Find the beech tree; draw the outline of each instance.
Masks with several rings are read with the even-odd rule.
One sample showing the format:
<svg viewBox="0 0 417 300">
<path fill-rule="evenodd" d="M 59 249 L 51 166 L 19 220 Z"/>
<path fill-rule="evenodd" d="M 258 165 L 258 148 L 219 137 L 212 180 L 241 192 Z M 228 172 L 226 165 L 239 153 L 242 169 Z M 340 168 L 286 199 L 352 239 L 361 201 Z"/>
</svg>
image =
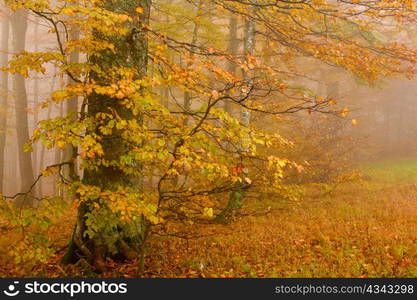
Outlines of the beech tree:
<svg viewBox="0 0 417 300">
<path fill-rule="evenodd" d="M 4 154 L 6 143 L 7 117 L 8 90 L 9 89 L 8 80 L 8 73 L 2 72 L 1 76 L 0 97 L 0 136 L 0 194 L 3 190 L 4 168 L 4 164 L 5 158 Z M 0 63 L 2 67 L 6 67 L 8 63 L 9 41 L 10 26 L 8 18 L 4 12 L 2 12 L 3 21 L 2 22 L 1 37 L 2 51 L 1 56 Z"/>
<path fill-rule="evenodd" d="M 17 144 L 20 151 L 18 152 L 19 162 L 19 167 L 21 182 L 21 187 L 22 191 L 28 191 L 34 182 L 34 175 L 31 154 L 23 151 L 23 148 L 29 139 L 28 104 L 25 79 L 21 74 L 18 73 L 13 76 L 13 82 L 12 86 L 15 109 L 16 122 Z M 12 43 L 14 52 L 19 53 L 25 50 L 27 23 L 27 10 L 21 10 L 11 16 Z M 31 206 L 33 202 L 32 195 L 32 191 L 19 196 L 17 200 L 19 206 Z"/>
</svg>

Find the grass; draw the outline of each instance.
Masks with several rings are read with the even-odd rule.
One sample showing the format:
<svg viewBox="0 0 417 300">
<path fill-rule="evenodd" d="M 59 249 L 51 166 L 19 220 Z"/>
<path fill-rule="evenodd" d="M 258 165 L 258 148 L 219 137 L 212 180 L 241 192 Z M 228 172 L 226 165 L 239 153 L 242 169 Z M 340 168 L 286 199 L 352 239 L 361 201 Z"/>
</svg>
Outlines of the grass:
<svg viewBox="0 0 417 300">
<path fill-rule="evenodd" d="M 413 158 L 406 158 L 401 160 L 397 159 L 387 160 L 376 162 L 363 166 L 364 172 L 365 174 L 374 179 L 382 181 L 394 183 L 399 182 L 404 182 L 417 181 L 417 159 Z"/>
<path fill-rule="evenodd" d="M 417 188 L 412 181 L 417 179 L 417 160 L 402 160 L 382 162 L 366 166 L 366 173 L 370 178 L 369 182 L 343 184 L 334 193 L 319 197 L 306 197 L 300 201 L 292 203 L 283 203 L 276 199 L 263 199 L 265 205 L 277 208 L 266 215 L 241 218 L 229 226 L 212 225 L 203 227 L 207 237 L 189 240 L 161 237 L 155 237 L 150 240 L 150 245 L 146 261 L 147 270 L 144 277 L 417 277 Z M 34 276 L 38 274 L 55 277 L 70 276 L 98 276 L 88 271 L 88 267 L 82 262 L 75 266 L 62 266 L 58 264 L 63 252 L 62 248 L 71 235 L 71 217 L 65 222 L 56 223 L 50 230 L 52 243 L 56 249 L 61 249 L 50 261 L 34 267 L 22 274 L 10 263 L 0 260 L 0 271 L 5 270 L 3 276 Z M 100 275 L 112 277 L 135 276 L 137 268 L 137 261 L 123 264 L 111 263 L 112 267 L 111 272 Z M 11 240 L 9 232 L 0 237 L 0 246 Z M 188 228 L 189 232 L 199 229 L 194 226 Z"/>
</svg>

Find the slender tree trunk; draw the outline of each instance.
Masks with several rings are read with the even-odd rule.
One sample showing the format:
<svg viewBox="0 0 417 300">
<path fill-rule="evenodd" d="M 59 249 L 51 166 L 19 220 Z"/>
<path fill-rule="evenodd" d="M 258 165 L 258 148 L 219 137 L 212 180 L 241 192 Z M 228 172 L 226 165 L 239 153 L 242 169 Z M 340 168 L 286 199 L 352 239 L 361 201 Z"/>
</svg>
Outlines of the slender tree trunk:
<svg viewBox="0 0 417 300">
<path fill-rule="evenodd" d="M 214 220 L 214 222 L 218 223 L 227 224 L 231 222 L 233 217 L 233 212 L 241 207 L 241 199 L 242 193 L 239 188 L 235 191 L 232 191 L 229 197 L 228 202 L 225 208 L 218 214 Z M 232 15 L 229 22 L 229 35 L 228 52 L 234 56 L 238 54 L 239 41 L 237 37 L 238 23 L 236 16 Z M 235 76 L 237 71 L 237 66 L 233 61 L 229 61 L 227 66 L 227 70 L 230 74 Z M 231 115 L 233 115 L 233 105 L 229 100 L 224 103 L 224 110 Z M 232 148 L 228 144 L 224 146 L 229 149 Z"/>
<path fill-rule="evenodd" d="M 4 177 L 5 167 L 5 156 L 7 121 L 7 111 L 8 89 L 8 72 L 0 72 L 0 78 L 0 194 L 4 193 L 3 192 Z M 10 32 L 9 19 L 4 17 L 2 22 L 1 37 L 1 45 L 0 62 L 0 66 L 3 67 L 7 66 L 8 62 L 9 42 L 9 30 Z"/>
<path fill-rule="evenodd" d="M 253 21 L 249 19 L 248 18 L 245 22 L 244 42 L 243 45 L 243 53 L 245 56 L 249 56 L 253 55 L 254 51 L 255 43 L 255 25 Z M 248 71 L 243 71 L 243 79 L 247 81 L 251 80 L 250 79 L 250 72 Z M 251 15 L 255 13 L 256 9 L 256 8 L 253 7 L 249 10 L 251 10 Z"/>
<path fill-rule="evenodd" d="M 108 256 L 131 259 L 138 256 L 137 245 L 143 244 L 147 231 L 144 227 L 144 221 L 134 225 L 138 234 L 129 233 L 123 234 L 125 228 L 121 225 L 119 229 L 114 231 L 108 230 L 106 234 L 112 236 L 116 241 L 117 249 L 110 250 L 106 241 L 110 237 L 106 237 L 98 233 L 92 238 L 84 236 L 86 228 L 86 214 L 91 212 L 92 203 L 83 202 L 79 207 L 77 220 L 72 239 L 67 252 L 63 260 L 64 263 L 72 262 L 77 259 L 77 253 L 87 257 L 99 272 L 104 270 L 104 258 Z M 143 34 L 136 34 L 133 40 L 128 37 L 120 37 L 112 41 L 116 48 L 115 52 L 103 52 L 100 56 L 92 57 L 91 61 L 104 68 L 110 68 L 118 66 L 126 66 L 136 68 L 138 79 L 147 73 L 148 51 L 147 37 Z M 83 183 L 99 187 L 103 190 L 114 190 L 121 186 L 127 186 L 136 187 L 138 191 L 143 190 L 141 178 L 127 174 L 117 166 L 101 166 L 94 170 L 88 169 L 83 173 Z M 94 94 L 88 98 L 88 115 L 93 116 L 101 112 L 107 113 L 114 111 L 122 118 L 127 120 L 136 118 L 139 122 L 143 121 L 141 116 L 137 117 L 128 109 L 112 98 L 100 95 Z M 105 5 L 106 9 L 133 15 L 137 15 L 136 8 L 141 7 L 143 11 L 139 20 L 147 23 L 149 19 L 151 0 L 122 0 L 112 1 L 108 0 Z M 105 160 L 117 160 L 128 150 L 122 141 L 121 132 L 115 131 L 111 136 L 102 136 L 102 144 Z M 109 84 L 99 74 L 93 73 L 89 75 L 99 84 Z M 95 134 L 102 135 L 97 130 Z M 142 246 L 141 252 L 145 251 Z"/>
<path fill-rule="evenodd" d="M 61 174 L 62 175 L 62 170 L 60 174 L 55 174 L 55 178 L 53 186 L 53 195 L 57 196 L 62 197 L 64 193 L 62 186 L 57 184 L 60 179 Z M 54 161 L 53 159 L 54 164 L 62 163 L 64 154 L 62 150 L 55 147 L 54 152 Z M 65 113 L 64 112 L 64 108 L 66 105 L 65 106 L 64 102 L 60 102 L 58 105 L 58 115 L 59 117 L 63 117 Z M 60 86 L 64 86 L 65 84 L 65 79 L 61 77 L 60 78 Z"/>
<path fill-rule="evenodd" d="M 45 163 L 46 147 L 43 145 L 41 145 L 41 148 L 39 162 L 39 169 L 41 170 L 45 167 Z M 50 87 L 50 93 L 48 94 L 52 94 L 55 89 L 56 81 L 56 70 L 54 70 L 53 75 L 53 76 Z M 41 198 L 43 195 L 43 185 L 44 181 L 41 180 L 39 184 L 38 191 Z M 47 119 L 50 119 L 52 112 L 52 105 L 49 105 L 48 107 L 46 120 Z"/>
<path fill-rule="evenodd" d="M 60 174 L 55 174 L 55 178 L 53 186 L 53 195 L 61 197 L 63 193 L 62 192 L 62 187 L 59 185 L 57 183 L 59 179 Z M 61 149 L 55 148 L 54 151 L 54 159 L 53 163 L 56 164 L 61 163 L 63 154 Z M 58 116 L 62 117 L 64 114 L 64 104 L 62 101 L 60 104 L 59 102 L 59 107 Z"/>
<path fill-rule="evenodd" d="M 161 91 L 162 101 L 162 105 L 167 108 L 169 108 L 169 97 L 170 99 L 169 91 L 169 87 L 163 87 Z M 169 16 L 167 13 L 165 16 L 165 23 L 168 24 L 169 24 L 170 20 L 169 21 Z"/>
<path fill-rule="evenodd" d="M 39 78 L 37 74 L 34 79 L 33 93 L 33 97 L 34 117 L 33 126 L 36 128 L 38 124 L 39 118 L 39 110 L 38 112 L 39 106 Z M 39 156 L 38 158 L 39 150 L 39 145 L 34 145 L 32 154 L 33 160 L 33 168 L 36 175 L 39 171 Z M 38 37 L 39 33 L 39 26 L 36 22 L 34 30 L 35 42 L 35 52 L 39 52 L 39 41 L 37 37 Z M 39 189 L 39 185 L 37 185 L 35 190 L 36 194 L 40 197 Z"/>
<path fill-rule="evenodd" d="M 184 110 L 187 114 L 189 111 L 191 107 L 191 103 L 192 95 L 190 91 L 185 91 L 184 94 Z M 195 22 L 194 25 L 191 42 L 191 45 L 196 45 L 198 37 L 199 25 L 199 24 Z M 196 13 L 196 17 L 197 17 L 201 14 L 202 0 L 200 0 L 197 9 Z M 189 121 L 189 117 L 187 115 L 184 120 L 184 125 L 187 125 Z M 191 67 L 192 62 L 191 61 L 187 63 L 187 68 Z"/>
<path fill-rule="evenodd" d="M 229 54 L 233 56 L 237 55 L 238 51 L 239 41 L 237 36 L 238 22 L 237 18 L 234 14 L 230 17 L 229 28 L 229 37 L 228 50 Z M 237 71 L 237 67 L 235 63 L 233 61 L 229 61 L 227 66 L 227 70 L 231 75 L 235 76 Z M 225 109 L 229 114 L 233 114 L 233 107 L 231 102 L 226 100 L 225 105 Z"/>
<path fill-rule="evenodd" d="M 245 194 L 245 190 L 248 184 L 237 182 L 234 187 L 230 195 L 226 207 L 217 216 L 214 221 L 218 223 L 229 224 L 234 218 L 234 213 L 242 207 Z M 245 21 L 245 25 L 243 47 L 243 53 L 245 57 L 253 56 L 255 43 L 255 25 L 253 21 L 249 19 Z M 236 45 L 231 41 L 236 39 L 236 31 L 237 25 L 233 19 L 231 19 L 230 25 L 230 42 L 229 47 L 232 51 L 236 50 Z M 240 108 L 239 115 L 240 120 L 244 126 L 249 126 L 251 116 L 250 111 Z M 242 75 L 244 82 L 248 85 L 252 84 L 251 72 L 242 70 Z M 242 161 L 237 167 L 243 174 L 244 168 Z M 250 8 L 252 14 L 255 14 L 256 7 Z M 229 66 L 231 71 L 235 71 L 234 66 Z M 240 147 L 239 151 L 243 152 L 248 151 Z M 226 107 L 226 109 L 231 109 L 230 107 Z"/>
<path fill-rule="evenodd" d="M 21 180 L 21 191 L 27 193 L 34 182 L 34 175 L 31 154 L 23 150 L 24 146 L 29 140 L 28 107 L 28 103 L 25 82 L 25 78 L 21 75 L 17 74 L 13 76 L 13 94 L 15 103 L 16 125 L 19 159 L 19 168 Z M 19 53 L 25 50 L 25 42 L 27 27 L 27 11 L 20 10 L 15 12 L 11 17 L 13 50 L 15 53 Z M 29 206 L 33 205 L 33 200 L 32 193 L 30 193 L 17 199 L 16 202 L 18 206 Z"/>
<path fill-rule="evenodd" d="M 248 58 L 254 54 L 255 40 L 255 36 L 256 32 L 255 28 L 255 24 L 252 20 L 248 19 L 245 22 L 245 31 L 243 49 L 244 55 Z M 249 126 L 250 122 L 251 115 L 250 111 L 242 109 L 240 112 L 240 118 L 242 122 L 245 126 Z M 252 81 L 253 72 L 249 71 L 242 70 L 243 78 L 247 85 L 249 86 L 253 84 Z M 252 7 L 250 10 L 252 15 L 254 15 L 256 11 L 256 7 Z"/>
<path fill-rule="evenodd" d="M 63 156 L 62 160 L 63 162 L 72 161 L 72 164 L 68 165 L 63 168 L 63 175 L 66 180 L 73 181 L 77 180 L 78 176 L 77 171 L 77 148 L 71 145 L 67 145 L 63 152 Z M 78 108 L 78 97 L 74 97 L 66 102 L 66 113 L 72 115 L 74 120 L 77 118 Z M 71 53 L 70 58 L 70 63 L 78 63 L 80 58 L 79 52 L 75 52 Z M 79 39 L 79 32 L 76 30 L 72 33 L 71 38 L 75 40 Z M 68 77 L 69 83 L 74 83 L 72 79 Z"/>
</svg>

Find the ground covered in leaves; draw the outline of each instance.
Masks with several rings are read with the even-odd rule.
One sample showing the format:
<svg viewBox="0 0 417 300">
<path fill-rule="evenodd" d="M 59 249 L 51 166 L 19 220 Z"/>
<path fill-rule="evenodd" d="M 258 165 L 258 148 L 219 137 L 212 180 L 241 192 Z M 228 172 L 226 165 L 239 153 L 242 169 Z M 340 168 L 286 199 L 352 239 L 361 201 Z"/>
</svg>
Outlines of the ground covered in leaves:
<svg viewBox="0 0 417 300">
<path fill-rule="evenodd" d="M 253 207 L 271 207 L 271 211 L 264 215 L 246 217 L 237 219 L 232 225 L 205 225 L 202 233 L 206 236 L 196 239 L 188 239 L 154 236 L 150 241 L 145 263 L 147 267 L 142 277 L 417 277 L 417 185 L 414 177 L 410 176 L 394 181 L 389 171 L 392 166 L 386 165 L 373 167 L 367 182 L 343 184 L 333 191 L 322 195 L 308 196 L 297 202 L 285 202 L 279 199 L 261 198 L 248 204 Z M 125 263 L 108 262 L 110 272 L 98 275 L 92 272 L 86 262 L 81 261 L 74 265 L 64 266 L 59 264 L 71 234 L 74 210 L 67 210 L 65 217 L 48 229 L 52 254 L 45 260 L 36 264 L 25 264 L 25 257 L 20 257 L 20 262 L 12 259 L 7 246 L 18 242 L 15 237 L 17 230 L 3 230 L 0 239 L 1 250 L 0 257 L 0 273 L 2 277 L 24 276 L 65 277 L 138 277 L 138 260 Z M 376 175 L 381 179 L 388 171 L 390 180 L 375 180 Z M 190 231 L 195 230 L 201 233 L 201 228 L 190 226 Z M 417 169 L 406 164 L 412 174 Z M 397 172 L 403 177 L 405 172 Z"/>
</svg>

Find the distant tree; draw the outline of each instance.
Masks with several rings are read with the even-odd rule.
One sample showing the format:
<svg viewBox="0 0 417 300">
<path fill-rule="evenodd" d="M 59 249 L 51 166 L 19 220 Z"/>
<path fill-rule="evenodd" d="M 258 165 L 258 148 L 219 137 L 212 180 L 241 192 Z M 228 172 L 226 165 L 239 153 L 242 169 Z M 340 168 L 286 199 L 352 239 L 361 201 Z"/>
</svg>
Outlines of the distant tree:
<svg viewBox="0 0 417 300">
<path fill-rule="evenodd" d="M 0 93 L 0 194 L 4 193 L 3 192 L 4 177 L 5 165 L 5 151 L 6 145 L 7 123 L 7 108 L 9 91 L 8 79 L 9 77 L 7 72 L 1 72 Z M 8 16 L 3 11 L 2 14 L 1 43 L 2 47 L 0 55 L 0 63 L 1 67 L 7 67 L 8 62 L 9 44 L 9 35 L 10 29 Z"/>
<path fill-rule="evenodd" d="M 15 110 L 17 143 L 19 150 L 19 167 L 21 182 L 21 191 L 29 191 L 34 181 L 34 174 L 31 153 L 24 152 L 24 146 L 29 139 L 30 135 L 29 131 L 28 110 L 28 103 L 25 80 L 22 74 L 15 74 L 13 77 L 13 94 Z M 25 50 L 27 26 L 27 16 L 28 12 L 25 10 L 20 10 L 11 15 L 12 40 L 13 50 L 16 53 L 20 53 Z M 32 192 L 18 196 L 17 203 L 20 206 L 31 206 L 33 203 Z"/>
</svg>

